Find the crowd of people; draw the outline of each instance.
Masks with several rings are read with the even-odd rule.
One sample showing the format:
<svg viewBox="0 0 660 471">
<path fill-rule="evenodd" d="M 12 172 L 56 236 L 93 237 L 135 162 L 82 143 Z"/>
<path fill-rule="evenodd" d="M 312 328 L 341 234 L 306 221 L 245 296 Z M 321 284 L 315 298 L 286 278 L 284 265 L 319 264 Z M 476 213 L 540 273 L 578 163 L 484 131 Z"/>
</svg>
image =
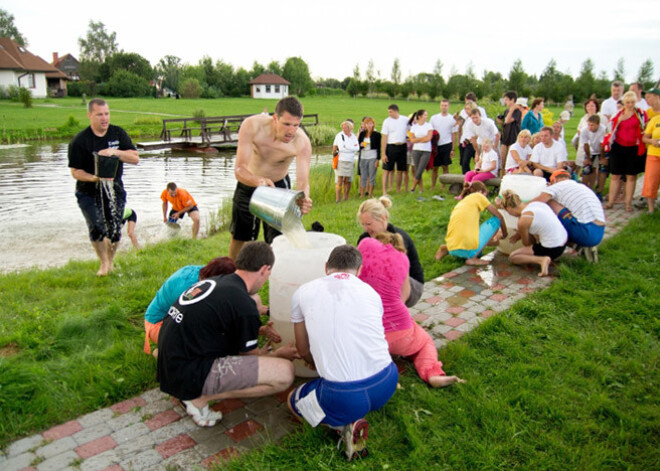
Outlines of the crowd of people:
<svg viewBox="0 0 660 471">
<path fill-rule="evenodd" d="M 276 262 L 270 243 L 280 233 L 264 223 L 264 242 L 257 242 L 262 221 L 248 211 L 250 198 L 257 186 L 290 188 L 289 165 L 296 159 L 296 187 L 305 194 L 297 201 L 304 215 L 311 210 L 309 179 L 311 144 L 301 125 L 303 105 L 293 96 L 280 100 L 272 116 L 261 114 L 246 119 L 240 129 L 235 168 L 237 183 L 233 201 L 229 255 L 179 269 L 166 280 L 145 312 L 145 351 L 157 358 L 157 376 L 161 390 L 174 396 L 199 427 L 211 427 L 223 418 L 210 404 L 226 398 L 262 397 L 289 389 L 294 380 L 293 360 L 303 360 L 320 375 L 290 391 L 287 402 L 293 415 L 313 426 L 324 425 L 339 432 L 347 459 L 365 456 L 369 425 L 364 415 L 383 407 L 397 390 L 398 373 L 392 356 L 410 357 L 420 378 L 431 387 L 446 387 L 464 380 L 446 374 L 431 336 L 411 318 L 409 309 L 421 299 L 425 275 L 411 235 L 389 222 L 390 191 L 409 191 L 408 166 L 413 165 L 412 191 L 423 192 L 423 171 L 433 168 L 431 189 L 435 188 L 440 167 L 446 174 L 457 145 L 466 182 L 450 217 L 445 240 L 435 257 L 456 256 L 475 266 L 489 263 L 480 258 L 485 247 L 507 239 L 524 245 L 510 254 L 510 263 L 539 265 L 539 276 L 548 275 L 550 264 L 572 244 L 594 262 L 598 260 L 596 248 L 604 236 L 605 214 L 597 193 L 603 174 L 612 174 L 608 207 L 617 202 L 619 185 L 625 181 L 624 201 L 628 210 L 637 174 L 642 171 L 642 151 L 648 153 L 643 194 L 652 212 L 660 178 L 660 92 L 656 87 L 646 93 L 649 109 L 643 110 L 634 91 L 615 96 L 616 81 L 612 87 L 613 99 L 622 98 L 622 109 L 605 114 L 611 104 L 590 99 L 585 103 L 586 119 L 578 125 L 578 160 L 569 164 L 561 122 L 545 127 L 542 117 L 543 99 L 526 110 L 514 91 L 504 95 L 505 112 L 498 118 L 502 131 L 469 94 L 461 112 L 451 116 L 447 99 L 440 103 L 441 112 L 429 118 L 427 110 L 418 110 L 410 118 L 401 115 L 397 105 L 391 105 L 379 133 L 372 117 L 365 117 L 356 136 L 352 119 L 345 120 L 332 148 L 338 154 L 336 202 L 348 199 L 356 160 L 360 169 L 360 197 L 365 197 L 355 217 L 364 230 L 355 243 L 334 247 L 325 265 L 326 276 L 304 284 L 293 294 L 291 320 L 296 341 L 273 349 L 282 338 L 270 322 L 261 323 L 268 312 L 258 295 Z M 138 164 L 138 154 L 124 130 L 109 124 L 109 109 L 106 101 L 95 99 L 89 105 L 90 127 L 74 138 L 69 149 L 69 165 L 76 182 L 76 195 L 101 265 L 98 276 L 110 273 L 123 222 L 135 225 L 137 214 L 125 207 L 126 197 L 121 179 L 123 163 Z M 514 190 L 506 190 L 493 202 L 489 201 L 486 181 L 506 173 L 532 174 L 546 178 L 549 184 L 536 199 L 525 203 Z M 175 223 L 187 213 L 193 221 L 193 239 L 199 230 L 199 211 L 191 194 L 171 181 L 161 195 L 164 223 Z M 103 179 L 94 174 L 94 154 L 118 157 L 116 177 Z M 383 164 L 383 196 L 374 199 L 375 175 L 381 160 Z M 518 219 L 514 234 L 509 234 L 501 210 Z M 113 186 L 114 201 L 101 198 L 100 186 Z M 482 211 L 492 216 L 480 225 Z M 583 184 L 575 180 L 581 172 Z"/>
</svg>

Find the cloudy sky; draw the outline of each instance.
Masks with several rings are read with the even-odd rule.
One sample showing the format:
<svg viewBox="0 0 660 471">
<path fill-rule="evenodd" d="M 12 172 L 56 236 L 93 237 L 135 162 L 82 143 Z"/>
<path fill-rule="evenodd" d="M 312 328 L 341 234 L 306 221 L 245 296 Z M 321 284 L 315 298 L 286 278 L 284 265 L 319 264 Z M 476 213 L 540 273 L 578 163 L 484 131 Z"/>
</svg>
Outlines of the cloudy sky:
<svg viewBox="0 0 660 471">
<path fill-rule="evenodd" d="M 630 3 L 619 0 L 490 1 L 396 0 L 341 2 L 325 0 L 292 0 L 281 2 L 271 0 L 217 1 L 146 1 L 134 0 L 88 1 L 4 0 L 0 7 L 14 15 L 16 26 L 29 42 L 28 49 L 50 62 L 54 53 L 79 55 L 78 38 L 86 36 L 90 20 L 104 22 L 107 32 L 116 32 L 119 48 L 142 55 L 154 65 L 165 55 L 174 55 L 193 65 L 204 56 L 250 70 L 255 60 L 264 65 L 273 60 L 283 63 L 287 57 L 298 56 L 306 60 L 313 78 L 330 77 L 341 79 L 352 74 L 357 63 L 364 77 L 370 59 L 383 79 L 390 79 L 394 59 L 399 58 L 403 77 L 433 70 L 438 58 L 443 62 L 443 74 L 464 73 L 470 66 L 480 78 L 485 70 L 495 70 L 506 76 L 515 60 L 521 59 L 526 72 L 539 75 L 553 57 L 561 71 L 577 76 L 584 61 L 591 57 L 597 74 L 604 70 L 611 76 L 619 58 L 624 58 L 626 77 L 629 81 L 636 78 L 641 64 L 647 59 L 653 60 L 656 76 L 660 77 L 660 9 L 656 0 L 636 0 Z"/>
</svg>

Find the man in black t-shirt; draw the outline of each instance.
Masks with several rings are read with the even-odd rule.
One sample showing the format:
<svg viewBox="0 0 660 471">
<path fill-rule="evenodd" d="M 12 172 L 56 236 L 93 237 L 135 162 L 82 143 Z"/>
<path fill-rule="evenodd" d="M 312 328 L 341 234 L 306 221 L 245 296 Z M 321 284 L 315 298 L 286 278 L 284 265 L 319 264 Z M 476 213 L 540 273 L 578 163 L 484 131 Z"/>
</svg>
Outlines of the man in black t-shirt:
<svg viewBox="0 0 660 471">
<path fill-rule="evenodd" d="M 106 276 L 113 268 L 113 259 L 121 234 L 121 226 L 126 198 L 122 180 L 123 163 L 137 164 L 139 160 L 138 153 L 126 132 L 121 128 L 110 124 L 110 114 L 107 102 L 99 98 L 90 100 L 87 114 L 91 125 L 76 135 L 69 145 L 68 158 L 72 176 L 76 179 L 76 197 L 89 230 L 89 236 L 95 251 L 101 262 L 97 275 Z M 100 178 L 95 170 L 94 152 L 106 157 L 116 156 L 119 160 L 116 172 L 113 178 Z"/>
<path fill-rule="evenodd" d="M 232 274 L 208 278 L 195 284 L 183 293 L 170 309 L 164 320 L 159 334 L 157 376 L 162 391 L 180 399 L 195 423 L 200 426 L 213 426 L 223 415 L 209 409 L 208 402 L 229 398 L 260 397 L 283 391 L 290 386 L 294 378 L 293 358 L 299 358 L 293 342 L 270 353 L 268 346 L 258 349 L 258 337 L 261 324 L 256 304 L 250 296 L 258 291 L 268 279 L 274 262 L 274 255 L 269 245 L 263 242 L 249 242 L 244 245 L 235 262 L 237 270 Z"/>
</svg>

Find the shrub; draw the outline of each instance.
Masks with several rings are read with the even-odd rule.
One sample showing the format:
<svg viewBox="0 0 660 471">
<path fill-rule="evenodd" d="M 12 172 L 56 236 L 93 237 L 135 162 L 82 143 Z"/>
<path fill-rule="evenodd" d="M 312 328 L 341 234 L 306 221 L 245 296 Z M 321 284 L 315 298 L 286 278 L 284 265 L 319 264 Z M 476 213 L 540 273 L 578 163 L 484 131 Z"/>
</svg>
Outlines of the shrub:
<svg viewBox="0 0 660 471">
<path fill-rule="evenodd" d="M 180 95 L 184 98 L 200 98 L 204 89 L 198 79 L 194 78 L 188 78 L 181 83 L 179 89 Z"/>
<path fill-rule="evenodd" d="M 28 108 L 32 107 L 32 93 L 29 89 L 21 87 L 19 90 L 19 100 L 22 104 L 23 102 L 24 107 Z"/>
<path fill-rule="evenodd" d="M 10 100 L 15 101 L 19 101 L 20 90 L 18 86 L 14 85 L 9 85 L 7 88 L 7 96 Z"/>
<path fill-rule="evenodd" d="M 207 115 L 206 114 L 204 109 L 197 109 L 193 111 L 192 116 L 195 118 L 203 118 Z"/>
<path fill-rule="evenodd" d="M 338 131 L 334 128 L 326 125 L 319 125 L 317 126 L 312 126 L 304 128 L 306 132 L 310 139 L 312 146 L 316 146 L 331 145 Z"/>
<path fill-rule="evenodd" d="M 117 70 L 112 76 L 108 82 L 108 93 L 110 96 L 121 97 L 140 97 L 149 96 L 150 88 L 147 80 L 132 72 L 124 70 Z"/>
<path fill-rule="evenodd" d="M 67 120 L 62 126 L 58 127 L 58 131 L 62 133 L 74 133 L 80 130 L 81 128 L 80 122 L 73 115 L 69 115 Z"/>
</svg>

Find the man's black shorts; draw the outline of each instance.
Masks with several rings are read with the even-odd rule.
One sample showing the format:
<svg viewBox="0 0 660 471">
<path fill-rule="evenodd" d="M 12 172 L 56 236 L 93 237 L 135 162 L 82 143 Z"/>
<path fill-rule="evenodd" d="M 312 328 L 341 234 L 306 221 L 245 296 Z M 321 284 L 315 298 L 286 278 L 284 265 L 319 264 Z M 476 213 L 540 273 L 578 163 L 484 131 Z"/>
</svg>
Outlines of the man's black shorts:
<svg viewBox="0 0 660 471">
<path fill-rule="evenodd" d="M 407 146 L 404 142 L 404 144 L 387 144 L 386 149 L 386 153 L 388 161 L 383 163 L 383 170 L 391 171 L 395 169 L 399 171 L 405 171 L 407 168 Z"/>
<path fill-rule="evenodd" d="M 199 211 L 197 206 L 195 205 L 189 210 L 185 212 L 182 212 L 178 217 L 179 220 L 183 219 L 186 214 L 191 213 L 197 211 Z M 172 208 L 170 211 L 169 215 L 170 219 L 174 214 L 178 212 Z"/>
<path fill-rule="evenodd" d="M 447 166 L 451 165 L 452 161 L 451 159 L 452 143 L 448 143 L 443 145 L 437 146 L 437 151 L 433 164 L 434 167 Z"/>
<path fill-rule="evenodd" d="M 230 226 L 230 232 L 235 240 L 246 242 L 257 240 L 260 230 L 261 220 L 249 212 L 249 205 L 251 197 L 256 188 L 237 182 L 236 190 L 233 197 L 232 218 Z M 276 236 L 280 235 L 281 233 L 264 222 L 264 237 L 266 242 L 270 244 Z M 285 178 L 274 183 L 276 187 L 280 188 L 291 189 L 290 177 L 287 174 Z"/>
</svg>

